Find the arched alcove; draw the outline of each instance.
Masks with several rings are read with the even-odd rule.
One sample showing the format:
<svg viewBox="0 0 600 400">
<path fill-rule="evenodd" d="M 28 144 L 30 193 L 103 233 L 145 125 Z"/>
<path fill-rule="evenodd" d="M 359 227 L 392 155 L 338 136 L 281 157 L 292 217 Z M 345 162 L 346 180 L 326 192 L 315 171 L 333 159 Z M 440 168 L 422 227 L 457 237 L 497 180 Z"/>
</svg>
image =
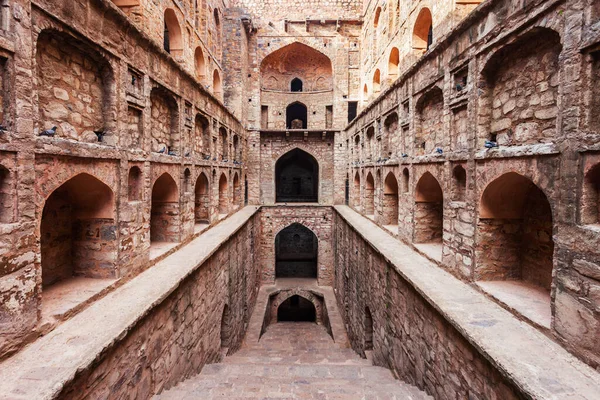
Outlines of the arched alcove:
<svg viewBox="0 0 600 400">
<path fill-rule="evenodd" d="M 365 311 L 363 327 L 364 331 L 364 350 L 367 351 L 373 350 L 374 344 L 374 335 L 373 320 L 371 312 L 369 308 L 365 306 Z"/>
<path fill-rule="evenodd" d="M 197 114 L 195 121 L 195 132 L 194 149 L 195 153 L 203 156 L 203 158 L 210 157 L 210 135 L 209 122 L 207 118 L 201 114 Z"/>
<path fill-rule="evenodd" d="M 198 177 L 196 181 L 195 188 L 195 209 L 194 207 L 195 223 L 198 224 L 204 224 L 209 223 L 209 208 L 210 204 L 209 187 L 209 182 L 207 176 L 202 172 Z"/>
<path fill-rule="evenodd" d="M 290 151 L 279 158 L 275 165 L 275 178 L 276 202 L 318 202 L 319 190 L 319 165 L 316 159 L 308 153 L 297 148 Z"/>
<path fill-rule="evenodd" d="M 219 191 L 218 206 L 219 214 L 222 216 L 227 215 L 229 211 L 229 194 L 227 177 L 225 173 L 222 173 L 219 180 Z"/>
<path fill-rule="evenodd" d="M 367 175 L 365 182 L 364 195 L 364 199 L 365 205 L 364 214 L 374 219 L 375 209 L 375 184 L 374 177 L 370 171 Z"/>
<path fill-rule="evenodd" d="M 224 160 L 228 160 L 229 156 L 229 150 L 228 133 L 226 128 L 220 126 L 219 131 L 220 143 L 221 155 L 221 159 Z"/>
<path fill-rule="evenodd" d="M 204 81 L 206 73 L 206 64 L 203 51 L 201 47 L 197 46 L 194 53 L 195 73 L 196 77 L 200 82 Z"/>
<path fill-rule="evenodd" d="M 128 201 L 137 201 L 141 200 L 141 196 L 143 187 L 142 173 L 140 167 L 134 166 L 130 168 L 128 175 Z"/>
<path fill-rule="evenodd" d="M 303 225 L 298 223 L 294 223 L 280 231 L 275 238 L 275 272 L 276 278 L 317 278 L 318 274 L 318 239 L 312 231 Z"/>
<path fill-rule="evenodd" d="M 430 172 L 425 172 L 418 181 L 415 191 L 415 201 L 414 222 L 415 226 L 414 231 L 415 243 L 441 243 L 443 235 L 443 191 L 437 179 Z"/>
<path fill-rule="evenodd" d="M 164 50 L 176 57 L 183 56 L 183 37 L 180 24 L 175 11 L 171 8 L 167 8 L 164 13 Z"/>
<path fill-rule="evenodd" d="M 235 207 L 239 207 L 240 193 L 241 188 L 240 185 L 240 181 L 237 171 L 234 175 L 233 182 L 233 203 Z"/>
<path fill-rule="evenodd" d="M 540 287 L 549 292 L 552 283 L 553 255 L 554 251 L 552 210 L 546 195 L 529 179 L 515 172 L 509 172 L 499 177 L 487 185 L 482 194 L 479 207 L 479 218 L 477 227 L 478 241 L 476 248 L 476 264 L 475 271 L 476 279 L 488 281 L 506 280 L 511 281 L 522 281 Z"/>
<path fill-rule="evenodd" d="M 316 309 L 313 303 L 300 295 L 293 295 L 281 303 L 277 309 L 277 322 L 316 322 Z"/>
<path fill-rule="evenodd" d="M 393 47 L 390 52 L 390 54 L 388 60 L 388 74 L 390 78 L 390 79 L 394 80 L 398 77 L 399 71 L 399 59 L 400 55 L 399 53 L 399 49 L 395 47 Z"/>
<path fill-rule="evenodd" d="M 169 173 L 163 173 L 154 183 L 152 190 L 152 198 L 150 228 L 150 234 L 151 242 L 177 242 L 180 240 L 179 199 L 179 194 L 176 182 Z"/>
<path fill-rule="evenodd" d="M 412 45 L 415 50 L 419 52 L 424 52 L 428 50 L 433 43 L 433 31 L 432 16 L 430 10 L 427 8 L 422 8 L 419 13 L 415 22 L 413 30 L 413 39 Z"/>
<path fill-rule="evenodd" d="M 368 100 L 369 96 L 368 85 L 366 84 L 364 84 L 363 89 L 363 101 L 366 102 Z"/>
<path fill-rule="evenodd" d="M 465 201 L 466 192 L 467 178 L 466 171 L 462 165 L 458 165 L 453 168 L 452 175 L 452 189 L 453 200 L 458 201 Z"/>
<path fill-rule="evenodd" d="M 398 212 L 399 208 L 398 185 L 396 177 L 392 172 L 389 172 L 384 181 L 383 211 L 383 225 L 394 226 L 398 225 Z"/>
<path fill-rule="evenodd" d="M 218 70 L 215 69 L 213 72 L 212 86 L 213 90 L 213 94 L 217 99 L 221 100 L 222 98 L 222 87 L 221 78 Z"/>
<path fill-rule="evenodd" d="M 354 177 L 352 203 L 353 207 L 357 210 L 360 210 L 361 198 L 361 181 L 359 172 L 356 172 L 355 176 Z"/>
<path fill-rule="evenodd" d="M 410 173 L 408 169 L 409 168 L 404 168 L 403 171 L 402 175 L 403 185 L 403 191 L 405 194 L 410 192 Z"/>
<path fill-rule="evenodd" d="M 45 202 L 40 225 L 40 240 L 42 283 L 43 287 L 77 276 L 96 278 L 114 278 L 117 274 L 117 229 L 114 217 L 114 193 L 108 186 L 93 176 L 83 173 L 68 180 L 52 192 Z"/>
<path fill-rule="evenodd" d="M 416 105 L 416 110 L 417 114 L 415 130 L 415 151 L 417 155 L 432 154 L 438 147 L 442 148 L 444 143 L 444 129 L 443 125 L 444 117 L 444 103 L 443 92 L 439 87 L 435 86 L 420 97 Z"/>
<path fill-rule="evenodd" d="M 226 304 L 223 309 L 222 316 L 221 315 L 220 343 L 221 351 L 226 355 L 228 350 L 231 345 L 231 318 L 229 306 Z"/>
<path fill-rule="evenodd" d="M 299 102 L 295 102 L 287 106 L 286 111 L 286 125 L 287 129 L 307 129 L 307 117 L 308 113 L 306 105 Z"/>
<path fill-rule="evenodd" d="M 376 94 L 380 92 L 381 88 L 381 71 L 378 69 L 376 69 L 373 76 L 373 86 L 372 84 L 373 92 Z"/>
</svg>

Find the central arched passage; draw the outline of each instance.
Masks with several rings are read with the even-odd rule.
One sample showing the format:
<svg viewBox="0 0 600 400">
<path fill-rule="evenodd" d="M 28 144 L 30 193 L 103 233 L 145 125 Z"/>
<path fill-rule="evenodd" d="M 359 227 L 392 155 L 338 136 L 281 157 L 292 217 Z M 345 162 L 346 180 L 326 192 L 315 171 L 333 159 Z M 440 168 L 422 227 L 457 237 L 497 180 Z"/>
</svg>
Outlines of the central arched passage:
<svg viewBox="0 0 600 400">
<path fill-rule="evenodd" d="M 307 129 L 307 107 L 303 103 L 296 102 L 289 105 L 286 110 L 286 125 L 287 129 Z"/>
<path fill-rule="evenodd" d="M 317 278 L 318 244 L 318 240 L 315 234 L 309 229 L 303 225 L 295 223 L 280 231 L 275 238 L 276 278 Z"/>
<path fill-rule="evenodd" d="M 319 168 L 317 160 L 311 155 L 306 152 L 299 149 L 294 149 L 280 157 L 275 166 L 276 194 L 276 202 L 318 202 Z"/>
<path fill-rule="evenodd" d="M 316 322 L 316 309 L 312 302 L 299 295 L 293 295 L 282 303 L 277 310 L 277 321 L 280 322 L 296 321 L 301 322 Z"/>
</svg>

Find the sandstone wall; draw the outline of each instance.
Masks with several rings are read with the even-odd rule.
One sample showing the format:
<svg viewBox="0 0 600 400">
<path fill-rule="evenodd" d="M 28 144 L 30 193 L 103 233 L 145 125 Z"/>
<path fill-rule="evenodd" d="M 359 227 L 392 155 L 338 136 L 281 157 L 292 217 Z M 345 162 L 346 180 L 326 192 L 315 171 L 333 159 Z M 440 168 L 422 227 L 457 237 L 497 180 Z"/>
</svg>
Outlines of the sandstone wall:
<svg viewBox="0 0 600 400">
<path fill-rule="evenodd" d="M 3 131 L 0 135 L 1 250 L 0 289 L 0 359 L 41 333 L 39 323 L 45 302 L 42 284 L 49 283 L 46 277 L 53 274 L 49 261 L 65 258 L 62 277 L 78 275 L 127 279 L 150 266 L 151 226 L 162 225 L 152 215 L 152 190 L 158 178 L 166 172 L 175 183 L 176 193 L 168 214 L 178 216 L 170 229 L 171 240 L 186 243 L 195 233 L 195 185 L 201 172 L 208 178 L 209 198 L 204 197 L 206 223 L 218 223 L 218 178 L 224 173 L 230 183 L 223 197 L 234 204 L 226 204 L 226 214 L 239 209 L 244 201 L 245 130 L 240 122 L 198 82 L 194 69 L 194 42 L 186 39 L 183 59 L 175 58 L 162 50 L 162 38 L 150 38 L 143 22 L 151 18 L 140 9 L 128 11 L 129 19 L 109 0 L 90 0 L 79 3 L 44 0 L 36 3 L 21 0 L 10 3 L 8 17 L 0 33 L 0 63 L 2 70 Z M 72 202 L 77 209 L 88 210 L 101 193 L 111 220 L 82 218 L 71 222 L 71 229 L 46 236 L 41 234 L 44 226 L 54 226 L 60 219 L 47 219 L 43 225 L 44 208 L 54 192 L 65 185 L 74 187 Z M 231 154 L 237 149 L 237 160 L 217 161 L 219 130 L 226 132 L 225 145 Z M 107 188 L 100 193 L 73 182 L 95 182 Z M 142 6 L 156 5 L 161 19 L 167 3 L 141 1 Z M 56 125 L 56 137 L 38 137 L 38 133 Z M 173 155 L 157 152 L 161 144 L 171 147 Z M 192 135 L 197 125 L 201 125 L 201 143 Z M 60 242 L 64 249 L 52 245 L 52 240 Z M 217 65 L 207 61 L 207 70 Z"/>
<path fill-rule="evenodd" d="M 259 231 L 260 219 L 255 216 L 227 241 L 171 294 L 133 327 L 125 337 L 118 339 L 107 353 L 88 370 L 80 371 L 72 382 L 64 388 L 59 398 L 70 399 L 99 398 L 148 398 L 199 372 L 205 364 L 221 360 L 225 348 L 234 353 L 239 348 L 255 302 L 259 284 L 258 262 L 254 257 L 254 243 Z M 234 311 L 223 314 L 226 307 Z M 228 341 L 223 343 L 223 331 Z"/>
<path fill-rule="evenodd" d="M 519 394 L 481 354 L 422 297 L 413 287 L 342 218 L 335 215 L 335 284 L 336 295 L 352 347 L 357 352 L 364 353 L 367 334 L 366 315 L 368 309 L 372 318 L 373 364 L 390 368 L 399 379 L 414 384 L 437 399 L 480 398 L 519 399 Z"/>
<path fill-rule="evenodd" d="M 428 171 L 439 184 L 443 195 L 443 228 L 441 254 L 428 253 L 429 257 L 460 278 L 469 281 L 498 279 L 532 284 L 548 296 L 552 322 L 542 328 L 593 367 L 599 365 L 600 349 L 593 339 L 600 332 L 599 301 L 595 294 L 599 285 L 600 255 L 594 243 L 598 242 L 597 213 L 599 133 L 594 115 L 600 37 L 595 30 L 600 20 L 593 7 L 587 2 L 541 1 L 526 3 L 515 1 L 487 1 L 451 32 L 439 15 L 448 9 L 443 1 L 438 7 L 432 3 L 434 43 L 429 51 L 416 57 L 401 57 L 400 71 L 347 128 L 341 140 L 347 144 L 345 171 L 351 182 L 348 196 L 353 207 L 366 215 L 366 204 L 383 204 L 381 181 L 375 180 L 374 199 L 366 179 L 368 174 L 384 176 L 391 170 L 399 183 L 398 238 L 412 244 L 421 241 L 422 222 L 428 222 L 416 192 L 417 184 Z M 488 196 L 500 205 L 522 202 L 518 208 L 523 212 L 519 217 L 486 216 L 486 203 Z M 506 178 L 516 174 L 524 179 L 510 183 L 506 179 L 497 191 L 491 190 L 497 180 Z M 426 100 L 429 92 L 442 91 L 435 108 Z M 368 145 L 370 135 L 382 143 L 371 157 Z M 405 46 L 408 40 L 391 36 L 389 44 Z M 378 66 L 384 71 L 388 54 L 381 51 Z M 420 2 L 410 7 L 408 17 L 428 4 Z M 369 27 L 365 22 L 362 43 L 370 43 Z M 367 10 L 365 21 L 376 11 L 376 1 Z M 541 191 L 542 197 L 527 191 L 531 184 Z M 410 35 L 413 24 L 408 24 L 407 29 L 399 28 L 402 35 Z M 384 220 L 376 206 L 375 221 L 381 225 Z M 371 72 L 375 66 L 365 59 L 363 65 Z M 390 143 L 391 154 L 384 154 L 385 143 Z M 525 199 L 537 205 L 526 208 Z"/>
<path fill-rule="evenodd" d="M 333 215 L 330 207 L 302 205 L 290 207 L 282 206 L 263 207 L 259 213 L 261 220 L 261 231 L 257 249 L 260 259 L 261 283 L 275 283 L 275 238 L 280 231 L 294 223 L 298 223 L 311 230 L 316 236 L 318 241 L 317 262 L 317 280 L 319 285 L 331 285 L 333 281 L 334 266 L 333 243 Z"/>
</svg>

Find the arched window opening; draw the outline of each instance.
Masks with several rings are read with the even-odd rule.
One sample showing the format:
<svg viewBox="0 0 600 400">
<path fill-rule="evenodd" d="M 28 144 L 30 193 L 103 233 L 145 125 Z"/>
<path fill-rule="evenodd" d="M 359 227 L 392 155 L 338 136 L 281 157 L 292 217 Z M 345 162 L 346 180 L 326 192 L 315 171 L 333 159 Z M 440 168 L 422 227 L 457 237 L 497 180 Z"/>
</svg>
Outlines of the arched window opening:
<svg viewBox="0 0 600 400">
<path fill-rule="evenodd" d="M 477 233 L 475 277 L 480 287 L 494 297 L 502 297 L 505 304 L 540 325 L 550 328 L 552 316 L 550 292 L 552 284 L 553 258 L 554 251 L 552 210 L 546 195 L 531 180 L 517 173 L 511 172 L 503 175 L 488 184 L 481 197 Z"/>
<path fill-rule="evenodd" d="M 376 94 L 380 92 L 381 88 L 381 73 L 379 69 L 378 69 L 374 72 L 373 81 L 373 92 Z"/>
<path fill-rule="evenodd" d="M 365 215 L 374 220 L 375 208 L 375 184 L 373 175 L 369 172 L 366 179 L 366 183 L 364 191 L 365 210 L 364 211 Z"/>
<path fill-rule="evenodd" d="M 287 129 L 307 129 L 307 114 L 308 114 L 306 105 L 296 102 L 289 105 L 286 109 L 286 125 Z"/>
<path fill-rule="evenodd" d="M 363 101 L 366 102 L 368 100 L 369 96 L 368 90 L 368 86 L 366 83 L 363 87 Z"/>
<path fill-rule="evenodd" d="M 409 193 L 410 189 L 410 183 L 409 185 L 410 179 L 410 174 L 408 168 L 404 168 L 403 171 L 403 192 L 405 193 Z"/>
<path fill-rule="evenodd" d="M 430 49 L 433 43 L 433 33 L 432 16 L 430 10 L 427 8 L 423 8 L 419 13 L 414 26 L 413 33 L 413 49 L 420 52 L 424 52 Z"/>
<path fill-rule="evenodd" d="M 247 205 L 249 204 L 249 187 L 247 178 L 245 178 L 244 183 L 244 204 Z"/>
<path fill-rule="evenodd" d="M 177 185 L 174 179 L 167 173 L 163 173 L 155 182 L 152 189 L 152 200 L 151 211 L 150 232 L 151 242 L 155 243 L 168 242 L 179 242 L 180 238 L 179 199 L 179 195 Z"/>
<path fill-rule="evenodd" d="M 232 336 L 231 327 L 231 318 L 230 311 L 228 305 L 225 305 L 222 313 L 221 322 L 220 338 L 221 346 L 221 352 L 222 356 L 226 356 L 229 348 L 231 345 L 231 334 Z"/>
<path fill-rule="evenodd" d="M 398 219 L 399 215 L 398 211 L 399 207 L 398 188 L 398 184 L 395 176 L 391 171 L 386 177 L 384 183 L 383 215 L 383 224 L 389 226 L 398 226 Z"/>
<path fill-rule="evenodd" d="M 77 276 L 87 278 L 115 278 L 117 274 L 117 229 L 114 217 L 114 193 L 108 186 L 93 176 L 83 173 L 72 178 L 53 191 L 44 204 L 40 228 L 40 240 L 42 279 L 42 286 L 47 287 L 58 282 Z"/>
<path fill-rule="evenodd" d="M 585 177 L 583 191 L 581 213 L 581 222 L 584 224 L 600 224 L 600 164 L 597 164 L 586 173 Z"/>
<path fill-rule="evenodd" d="M 453 181 L 452 179 L 453 187 L 453 199 L 456 201 L 465 201 L 466 190 L 466 186 L 467 180 L 466 171 L 463 166 L 459 165 L 453 169 Z"/>
<path fill-rule="evenodd" d="M 233 203 L 235 207 L 239 207 L 240 193 L 241 188 L 240 185 L 240 181 L 237 173 L 235 173 L 233 180 Z"/>
<path fill-rule="evenodd" d="M 422 175 L 416 186 L 415 195 L 416 204 L 415 205 L 415 230 L 414 235 L 415 239 L 415 243 L 442 243 L 443 231 L 443 193 L 440 184 L 431 173 L 427 172 Z"/>
<path fill-rule="evenodd" d="M 545 195 L 530 179 L 513 172 L 501 176 L 488 185 L 482 195 L 479 209 L 477 257 L 476 276 L 478 280 L 492 281 L 499 280 L 521 280 L 543 288 L 549 292 L 552 280 L 553 256 L 554 245 L 552 237 L 552 214 L 550 205 Z"/>
<path fill-rule="evenodd" d="M 291 82 L 291 91 L 294 92 L 302 92 L 303 90 L 303 84 L 302 80 L 298 78 L 294 78 Z"/>
<path fill-rule="evenodd" d="M 319 166 L 317 161 L 311 154 L 299 149 L 294 149 L 282 156 L 276 163 L 275 168 L 276 202 L 288 202 L 292 203 L 305 202 L 318 202 L 319 186 Z"/>
<path fill-rule="evenodd" d="M 361 192 L 360 181 L 360 174 L 357 172 L 355 175 L 354 180 L 353 195 L 352 200 L 353 198 L 352 204 L 354 208 L 358 211 L 360 210 L 361 199 L 361 195 L 360 190 Z"/>
<path fill-rule="evenodd" d="M 221 144 L 221 159 L 224 161 L 228 161 L 229 155 L 229 150 L 228 133 L 226 128 L 220 126 L 219 131 L 220 138 Z"/>
<path fill-rule="evenodd" d="M 213 94 L 217 99 L 221 100 L 222 98 L 222 85 L 220 76 L 219 71 L 215 69 L 213 73 Z"/>
<path fill-rule="evenodd" d="M 390 53 L 389 59 L 388 62 L 388 74 L 390 78 L 395 79 L 398 77 L 399 71 L 399 49 L 395 47 L 393 47 Z"/>
<path fill-rule="evenodd" d="M 301 296 L 297 295 L 294 295 L 281 303 L 277 310 L 277 322 L 316 322 L 316 308 L 312 302 Z"/>
<path fill-rule="evenodd" d="M 196 181 L 195 188 L 195 207 L 194 211 L 196 224 L 209 224 L 209 208 L 210 204 L 209 189 L 209 182 L 207 177 L 204 173 L 200 173 Z"/>
<path fill-rule="evenodd" d="M 225 173 L 222 173 L 219 180 L 219 192 L 218 207 L 221 218 L 227 215 L 229 211 L 229 203 L 228 182 Z"/>
<path fill-rule="evenodd" d="M 179 56 L 183 56 L 183 38 L 180 25 L 178 19 L 174 10 L 170 8 L 167 8 L 164 13 L 164 42 L 163 44 L 164 50 L 176 57 Z"/>
<path fill-rule="evenodd" d="M 128 176 L 128 201 L 137 201 L 141 200 L 142 186 L 143 185 L 142 178 L 142 173 L 139 167 L 135 166 L 130 168 Z"/>
<path fill-rule="evenodd" d="M 196 79 L 197 79 L 202 82 L 205 78 L 206 72 L 206 65 L 204 56 L 202 48 L 199 45 L 195 50 L 194 60 L 195 62 L 195 71 Z"/>
<path fill-rule="evenodd" d="M 309 229 L 303 225 L 295 223 L 277 233 L 275 240 L 275 272 L 276 278 L 317 278 L 318 274 L 318 240 L 315 234 Z"/>
<path fill-rule="evenodd" d="M 365 308 L 364 325 L 363 327 L 364 331 L 364 350 L 369 351 L 373 350 L 374 346 L 374 337 L 373 320 L 372 315 L 369 308 L 367 307 Z"/>
</svg>

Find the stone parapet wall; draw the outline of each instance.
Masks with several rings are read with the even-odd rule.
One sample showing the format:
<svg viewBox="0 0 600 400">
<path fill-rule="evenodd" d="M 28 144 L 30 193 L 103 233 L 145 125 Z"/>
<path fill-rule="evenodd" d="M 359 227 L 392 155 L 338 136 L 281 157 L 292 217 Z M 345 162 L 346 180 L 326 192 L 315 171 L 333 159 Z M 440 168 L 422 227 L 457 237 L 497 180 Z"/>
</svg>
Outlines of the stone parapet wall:
<svg viewBox="0 0 600 400">
<path fill-rule="evenodd" d="M 345 169 L 349 182 L 350 205 L 365 215 L 371 214 L 371 204 L 375 205 L 375 223 L 383 224 L 383 180 L 388 173 L 393 173 L 399 185 L 398 226 L 393 232 L 405 243 L 434 242 L 431 236 L 421 234 L 441 225 L 442 244 L 433 249 L 430 243 L 420 249 L 454 275 L 468 282 L 498 280 L 532 286 L 548 299 L 543 329 L 595 368 L 600 362 L 600 348 L 594 339 L 600 332 L 599 298 L 596 294 L 600 285 L 600 253 L 598 249 L 598 156 L 600 136 L 595 124 L 593 99 L 597 89 L 599 39 L 596 29 L 600 19 L 588 1 L 536 1 L 525 4 L 515 1 L 487 1 L 460 23 L 441 27 L 432 4 L 435 43 L 428 51 L 412 58 L 402 58 L 399 74 L 382 87 L 380 94 L 372 97 L 339 140 L 346 142 Z M 424 212 L 419 188 L 428 173 L 433 177 L 442 193 L 442 220 Z M 375 179 L 375 189 L 366 181 L 370 173 Z M 436 18 L 444 34 L 436 34 Z M 514 304 L 506 307 L 523 316 Z M 420 2 L 413 11 L 428 5 Z M 381 65 L 388 64 L 385 56 Z"/>
</svg>

